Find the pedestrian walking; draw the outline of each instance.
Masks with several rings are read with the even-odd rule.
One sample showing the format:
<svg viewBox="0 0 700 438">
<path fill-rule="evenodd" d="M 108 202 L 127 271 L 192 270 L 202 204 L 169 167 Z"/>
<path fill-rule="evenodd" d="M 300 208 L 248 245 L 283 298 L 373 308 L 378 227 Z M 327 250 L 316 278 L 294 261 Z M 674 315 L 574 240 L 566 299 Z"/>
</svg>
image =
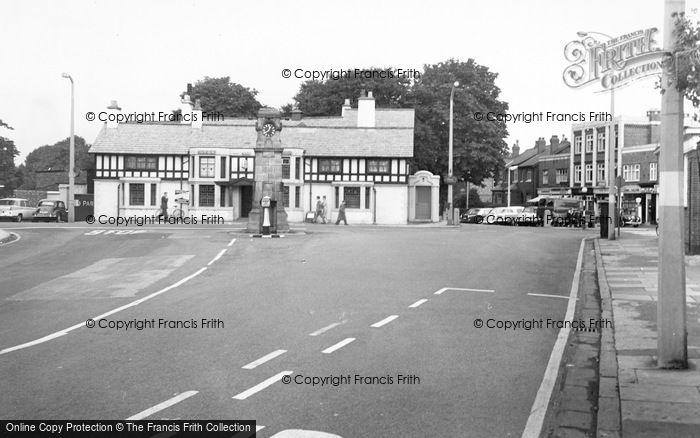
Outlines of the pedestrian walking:
<svg viewBox="0 0 700 438">
<path fill-rule="evenodd" d="M 167 222 L 168 216 L 168 193 L 164 192 L 161 198 L 160 209 L 159 217 L 163 217 Z"/>
<path fill-rule="evenodd" d="M 325 218 L 324 216 L 323 218 L 323 205 L 319 195 L 316 198 L 316 206 L 314 219 L 314 223 L 318 223 L 317 222 L 318 217 L 322 217 L 324 225 L 326 223 Z"/>
<path fill-rule="evenodd" d="M 342 219 L 345 225 L 348 225 L 345 212 L 346 208 L 345 201 L 343 200 L 340 205 L 339 207 L 337 220 L 335 224 L 338 225 Z"/>
<path fill-rule="evenodd" d="M 328 206 L 326 197 L 325 194 L 322 198 L 322 215 L 321 215 L 324 224 L 326 223 L 326 219 L 328 214 Z"/>
</svg>

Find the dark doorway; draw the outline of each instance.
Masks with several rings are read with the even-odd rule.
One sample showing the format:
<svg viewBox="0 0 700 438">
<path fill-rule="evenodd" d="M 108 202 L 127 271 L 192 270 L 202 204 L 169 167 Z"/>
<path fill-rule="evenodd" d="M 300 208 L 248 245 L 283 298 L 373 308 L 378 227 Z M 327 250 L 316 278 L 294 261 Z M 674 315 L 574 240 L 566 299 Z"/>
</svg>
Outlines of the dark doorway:
<svg viewBox="0 0 700 438">
<path fill-rule="evenodd" d="M 252 208 L 253 188 L 252 186 L 241 186 L 241 217 L 247 218 Z"/>
<path fill-rule="evenodd" d="M 420 186 L 416 186 L 416 194 L 415 217 L 416 220 L 431 220 L 431 187 Z"/>
</svg>

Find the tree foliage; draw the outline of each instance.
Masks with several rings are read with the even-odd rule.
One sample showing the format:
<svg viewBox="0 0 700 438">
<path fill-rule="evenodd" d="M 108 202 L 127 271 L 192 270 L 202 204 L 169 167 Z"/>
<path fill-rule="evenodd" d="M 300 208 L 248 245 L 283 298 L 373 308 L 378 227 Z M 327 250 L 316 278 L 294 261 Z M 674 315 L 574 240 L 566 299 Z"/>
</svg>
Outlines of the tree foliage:
<svg viewBox="0 0 700 438">
<path fill-rule="evenodd" d="M 15 157 L 20 154 L 12 140 L 3 136 L 0 136 L 0 185 L 4 186 L 0 188 L 0 192 L 3 196 L 7 196 L 11 195 L 13 190 L 21 184 L 21 174 L 18 172 L 14 161 Z M 0 119 L 0 128 L 14 129 Z"/>
<path fill-rule="evenodd" d="M 220 113 L 225 117 L 254 117 L 262 106 L 260 102 L 256 99 L 257 90 L 248 88 L 236 83 L 232 83 L 229 77 L 214 78 L 206 77 L 198 82 L 192 87 L 191 97 L 192 103 L 199 99 L 203 111 L 213 113 Z"/>
<path fill-rule="evenodd" d="M 423 74 L 413 81 L 405 78 L 379 79 L 344 78 L 304 82 L 294 99 L 299 108 L 308 116 L 338 116 L 345 98 L 350 98 L 354 107 L 357 103 L 351 100 L 360 95 L 361 90 L 373 91 L 377 107 L 415 107 L 414 156 L 412 166 L 414 170 L 424 169 L 446 177 L 448 169 L 449 103 L 452 83 L 460 81 L 460 87 L 455 91 L 454 104 L 453 175 L 479 185 L 485 178 L 492 176 L 497 166 L 502 165 L 507 149 L 504 139 L 507 135 L 505 122 L 475 121 L 474 112 L 506 112 L 509 105 L 499 100 L 500 90 L 494 83 L 498 75 L 470 59 L 465 62 L 451 59 L 445 62 L 425 66 Z M 284 109 L 291 109 L 288 104 Z"/>
<path fill-rule="evenodd" d="M 674 56 L 673 63 L 668 62 L 675 67 L 675 85 L 677 89 L 684 93 L 685 97 L 692 102 L 693 106 L 700 107 L 700 22 L 694 23 L 682 13 L 675 16 L 676 19 L 674 33 L 676 39 L 673 52 Z"/>
<path fill-rule="evenodd" d="M 28 189 L 36 189 L 36 171 L 43 171 L 58 170 L 68 172 L 69 166 L 69 159 L 70 137 L 51 145 L 45 145 L 38 148 L 29 153 L 25 161 L 24 172 L 24 180 L 23 188 Z M 89 146 L 81 136 L 75 136 L 75 169 L 80 171 L 94 168 L 94 158 L 88 154 Z"/>
</svg>

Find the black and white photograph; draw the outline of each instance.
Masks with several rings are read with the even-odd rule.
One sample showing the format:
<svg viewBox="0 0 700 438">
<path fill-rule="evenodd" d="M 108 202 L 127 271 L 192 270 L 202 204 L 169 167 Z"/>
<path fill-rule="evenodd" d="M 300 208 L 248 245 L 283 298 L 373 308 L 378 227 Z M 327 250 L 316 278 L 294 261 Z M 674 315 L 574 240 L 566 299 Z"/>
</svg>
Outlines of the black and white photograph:
<svg viewBox="0 0 700 438">
<path fill-rule="evenodd" d="M 349 1 L 83 0 L 0 1 L 0 435 L 11 437 L 522 438 L 700 438 L 700 0 Z"/>
</svg>

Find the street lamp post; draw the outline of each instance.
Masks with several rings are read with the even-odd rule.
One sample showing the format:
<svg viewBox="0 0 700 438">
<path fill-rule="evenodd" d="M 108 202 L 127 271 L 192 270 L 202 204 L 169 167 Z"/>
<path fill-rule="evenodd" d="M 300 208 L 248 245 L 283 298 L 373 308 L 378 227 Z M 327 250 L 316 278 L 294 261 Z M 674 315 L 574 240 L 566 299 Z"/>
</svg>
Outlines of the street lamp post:
<svg viewBox="0 0 700 438">
<path fill-rule="evenodd" d="M 62 77 L 70 80 L 71 84 L 71 110 L 70 133 L 69 162 L 69 184 L 67 200 L 68 207 L 69 221 L 71 223 L 75 221 L 75 206 L 74 202 L 75 188 L 75 181 L 74 162 L 75 154 L 74 131 L 74 82 L 71 76 L 66 73 L 62 73 Z"/>
<path fill-rule="evenodd" d="M 616 214 L 617 208 L 615 185 L 615 155 L 614 151 L 615 143 L 615 124 L 614 119 L 615 109 L 614 105 L 615 97 L 613 84 L 611 84 L 610 93 L 610 111 L 611 119 L 609 127 L 608 140 L 608 145 L 606 157 L 608 164 L 607 180 L 608 186 L 608 215 L 610 223 L 608 225 L 608 240 L 615 240 L 615 224 L 618 219 Z M 580 31 L 576 33 L 580 37 L 585 37 L 591 34 L 601 35 L 612 41 L 613 37 L 605 33 L 594 31 Z M 618 174 L 621 174 L 621 161 L 618 165 Z M 622 145 L 619 145 L 618 148 L 620 152 L 618 155 L 621 159 L 621 153 Z M 582 147 L 585 140 L 582 137 Z M 597 153 L 595 147 L 593 153 Z"/>
<path fill-rule="evenodd" d="M 447 202 L 448 212 L 447 225 L 453 225 L 453 180 L 452 182 L 453 174 L 453 108 L 454 104 L 453 104 L 455 88 L 459 86 L 459 82 L 455 81 L 452 86 L 451 90 L 450 99 L 449 130 L 449 140 L 448 163 L 448 187 Z"/>
</svg>

